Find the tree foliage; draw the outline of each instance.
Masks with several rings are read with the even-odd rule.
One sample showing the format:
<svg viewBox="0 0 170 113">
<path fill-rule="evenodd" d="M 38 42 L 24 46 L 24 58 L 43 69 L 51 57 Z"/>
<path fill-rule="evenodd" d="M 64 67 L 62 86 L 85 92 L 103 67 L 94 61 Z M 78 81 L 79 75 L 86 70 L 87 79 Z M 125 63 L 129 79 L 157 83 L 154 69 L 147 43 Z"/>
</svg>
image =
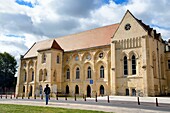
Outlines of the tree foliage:
<svg viewBox="0 0 170 113">
<path fill-rule="evenodd" d="M 13 56 L 6 52 L 2 53 L 0 53 L 0 86 L 2 89 L 6 88 L 10 88 L 15 86 L 15 77 L 14 77 L 16 73 L 17 69 L 16 71 L 17 66 L 17 62 L 15 58 Z"/>
</svg>

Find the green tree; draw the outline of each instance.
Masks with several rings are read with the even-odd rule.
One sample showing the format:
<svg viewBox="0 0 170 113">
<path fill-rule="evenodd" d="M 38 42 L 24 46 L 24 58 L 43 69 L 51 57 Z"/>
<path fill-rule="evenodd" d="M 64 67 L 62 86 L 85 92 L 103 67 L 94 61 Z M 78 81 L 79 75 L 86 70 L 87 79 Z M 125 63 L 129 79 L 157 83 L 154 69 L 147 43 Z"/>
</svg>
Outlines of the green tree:
<svg viewBox="0 0 170 113">
<path fill-rule="evenodd" d="M 15 57 L 6 52 L 2 53 L 0 53 L 0 86 L 3 90 L 4 92 L 5 88 L 11 89 L 9 88 L 15 87 L 15 80 L 16 80 L 14 76 L 15 76 L 17 69 L 16 71 L 17 66 L 17 62 L 15 58 L 13 58 Z"/>
</svg>

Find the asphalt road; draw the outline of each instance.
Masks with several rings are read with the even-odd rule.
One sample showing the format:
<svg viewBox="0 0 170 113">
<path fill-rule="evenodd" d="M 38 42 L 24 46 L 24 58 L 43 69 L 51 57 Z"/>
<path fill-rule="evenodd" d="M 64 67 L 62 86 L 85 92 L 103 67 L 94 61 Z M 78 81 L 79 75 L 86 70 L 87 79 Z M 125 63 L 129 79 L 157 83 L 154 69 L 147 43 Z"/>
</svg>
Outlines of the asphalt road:
<svg viewBox="0 0 170 113">
<path fill-rule="evenodd" d="M 155 101 L 152 101 L 156 98 L 151 98 L 145 97 L 147 98 L 142 97 L 140 101 L 141 101 L 139 106 L 136 97 L 120 97 L 122 96 L 117 97 L 112 96 L 111 98 L 110 96 L 110 102 L 108 103 L 107 97 L 100 97 L 96 103 L 95 98 L 87 98 L 85 102 L 84 99 L 80 98 L 78 98 L 77 97 L 76 102 L 74 98 L 67 98 L 67 100 L 64 99 L 66 98 L 59 98 L 57 101 L 55 98 L 51 98 L 49 102 L 49 105 L 45 105 L 45 100 L 41 100 L 40 98 L 35 99 L 31 98 L 29 99 L 25 98 L 25 99 L 20 98 L 16 99 L 15 98 L 11 99 L 10 98 L 6 99 L 4 96 L 1 100 L 0 98 L 0 104 L 13 104 L 28 105 L 39 106 L 58 107 L 76 109 L 96 110 L 101 111 L 111 112 L 122 113 L 130 113 L 128 112 L 137 113 L 170 113 L 170 98 L 166 97 L 167 98 L 158 98 L 158 106 L 156 106 Z M 160 99 L 160 103 L 159 101 Z"/>
</svg>

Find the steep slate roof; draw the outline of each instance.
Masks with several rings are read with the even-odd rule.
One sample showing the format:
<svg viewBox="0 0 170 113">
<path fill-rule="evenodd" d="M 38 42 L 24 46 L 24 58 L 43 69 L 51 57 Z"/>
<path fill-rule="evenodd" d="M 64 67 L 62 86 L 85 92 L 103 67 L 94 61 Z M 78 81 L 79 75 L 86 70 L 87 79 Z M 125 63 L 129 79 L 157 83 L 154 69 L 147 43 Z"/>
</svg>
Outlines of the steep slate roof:
<svg viewBox="0 0 170 113">
<path fill-rule="evenodd" d="M 65 52 L 89 48 L 103 46 L 112 44 L 111 43 L 111 38 L 115 32 L 119 25 L 120 24 L 112 24 L 114 25 L 110 25 L 94 29 L 86 31 L 79 33 L 66 36 L 53 39 L 46 40 L 38 42 L 37 42 L 28 50 L 24 56 L 24 58 L 36 57 L 38 52 L 36 51 L 40 51 L 49 49 L 54 48 L 54 49 L 63 50 Z"/>
</svg>

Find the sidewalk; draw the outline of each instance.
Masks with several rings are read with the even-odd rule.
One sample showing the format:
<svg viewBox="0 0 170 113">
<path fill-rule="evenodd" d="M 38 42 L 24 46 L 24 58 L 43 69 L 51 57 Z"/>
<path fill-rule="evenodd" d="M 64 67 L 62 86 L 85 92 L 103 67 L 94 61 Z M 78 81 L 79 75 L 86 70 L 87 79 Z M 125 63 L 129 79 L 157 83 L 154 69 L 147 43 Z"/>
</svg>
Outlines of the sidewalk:
<svg viewBox="0 0 170 113">
<path fill-rule="evenodd" d="M 160 106 L 158 107 L 155 106 L 155 103 L 153 103 L 156 97 L 140 97 L 140 98 L 143 103 L 143 105 L 141 102 L 141 105 L 137 105 L 137 102 L 135 102 L 137 97 L 116 96 L 115 96 L 110 96 L 110 103 L 106 103 L 108 102 L 106 101 L 107 97 L 98 97 L 98 102 L 95 102 L 95 98 L 87 98 L 87 102 L 82 99 L 77 99 L 77 101 L 74 101 L 74 98 L 68 98 L 67 102 L 65 99 L 66 98 L 59 98 L 59 100 L 54 99 L 56 98 L 51 98 L 50 102 L 49 100 L 49 105 L 45 105 L 45 100 L 38 99 L 34 100 L 36 99 L 4 99 L 6 98 L 0 99 L 0 104 L 12 104 L 27 105 L 38 106 L 53 107 L 57 107 L 74 109 L 93 110 L 109 112 L 122 113 L 130 113 L 128 112 L 135 113 L 170 113 L 170 98 L 164 97 L 158 97 L 158 101 L 160 102 Z M 147 103 L 145 102 L 149 102 L 149 104 Z"/>
</svg>

